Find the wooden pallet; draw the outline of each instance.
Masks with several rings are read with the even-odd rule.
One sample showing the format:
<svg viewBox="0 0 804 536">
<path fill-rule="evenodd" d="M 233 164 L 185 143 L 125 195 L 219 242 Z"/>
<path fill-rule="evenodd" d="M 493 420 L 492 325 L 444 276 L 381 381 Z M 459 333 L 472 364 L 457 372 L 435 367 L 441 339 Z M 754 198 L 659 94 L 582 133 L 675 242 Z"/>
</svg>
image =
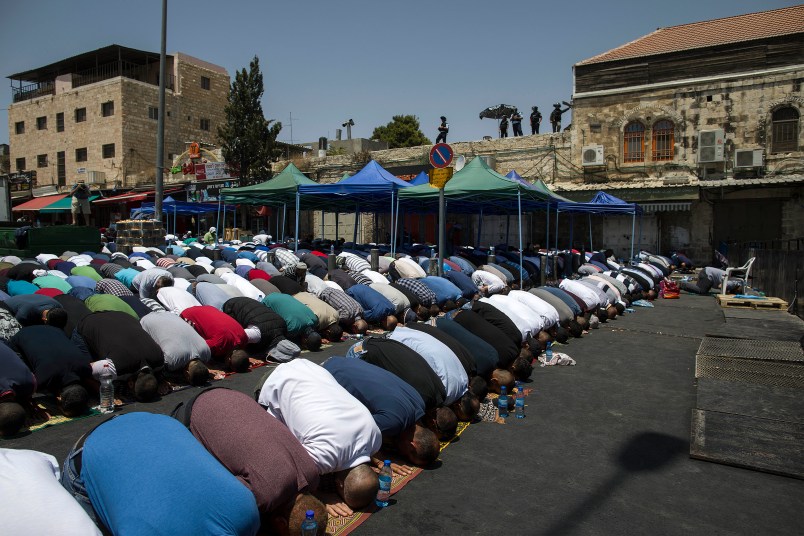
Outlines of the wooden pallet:
<svg viewBox="0 0 804 536">
<path fill-rule="evenodd" d="M 721 307 L 726 308 L 764 309 L 771 310 L 786 310 L 788 307 L 788 303 L 780 298 L 770 297 L 753 299 L 747 298 L 734 298 L 736 297 L 721 294 L 716 296 Z"/>
</svg>

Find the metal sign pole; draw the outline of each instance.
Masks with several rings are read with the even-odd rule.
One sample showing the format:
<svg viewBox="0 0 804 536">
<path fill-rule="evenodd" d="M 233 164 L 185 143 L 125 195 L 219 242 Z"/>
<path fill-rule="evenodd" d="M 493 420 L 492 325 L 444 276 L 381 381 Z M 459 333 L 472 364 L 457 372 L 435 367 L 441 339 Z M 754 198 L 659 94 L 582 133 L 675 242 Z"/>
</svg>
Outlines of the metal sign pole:
<svg viewBox="0 0 804 536">
<path fill-rule="evenodd" d="M 439 189 L 439 233 L 438 256 L 438 275 L 443 277 L 444 244 L 446 240 L 445 207 L 444 186 Z"/>
</svg>

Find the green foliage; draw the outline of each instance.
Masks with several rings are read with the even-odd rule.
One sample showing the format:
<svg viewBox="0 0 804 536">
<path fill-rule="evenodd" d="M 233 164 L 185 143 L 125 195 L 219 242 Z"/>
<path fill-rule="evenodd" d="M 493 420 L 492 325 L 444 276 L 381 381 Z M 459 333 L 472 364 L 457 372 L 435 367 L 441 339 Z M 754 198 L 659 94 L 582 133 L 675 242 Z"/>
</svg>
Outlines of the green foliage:
<svg viewBox="0 0 804 536">
<path fill-rule="evenodd" d="M 390 148 L 412 147 L 431 144 L 431 141 L 421 132 L 419 120 L 415 115 L 395 115 L 387 125 L 376 127 L 373 132 L 372 139 L 376 139 L 387 142 Z"/>
<path fill-rule="evenodd" d="M 327 151 L 327 156 L 338 156 L 345 155 L 347 150 L 343 147 L 338 147 L 330 146 L 330 147 Z"/>
<path fill-rule="evenodd" d="M 275 141 L 282 128 L 281 123 L 265 119 L 260 101 L 264 92 L 263 77 L 259 67 L 259 60 L 256 55 L 250 63 L 248 71 L 244 68 L 236 74 L 230 88 L 228 103 L 225 109 L 226 119 L 224 124 L 217 129 L 224 159 L 231 165 L 239 169 L 240 176 L 247 180 L 259 179 L 264 180 L 271 178 L 271 162 L 281 155 L 281 150 L 276 147 Z"/>
</svg>

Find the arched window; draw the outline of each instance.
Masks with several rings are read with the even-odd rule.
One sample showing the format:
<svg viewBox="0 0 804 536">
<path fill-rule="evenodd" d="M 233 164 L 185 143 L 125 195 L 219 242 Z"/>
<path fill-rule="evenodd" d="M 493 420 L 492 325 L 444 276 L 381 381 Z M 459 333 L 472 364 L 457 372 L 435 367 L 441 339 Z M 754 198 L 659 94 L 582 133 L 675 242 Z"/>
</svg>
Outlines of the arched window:
<svg viewBox="0 0 804 536">
<path fill-rule="evenodd" d="M 652 161 L 666 161 L 674 159 L 674 123 L 668 120 L 660 120 L 653 125 L 652 132 Z"/>
<path fill-rule="evenodd" d="M 798 141 L 799 125 L 799 112 L 793 107 L 787 106 L 775 110 L 772 115 L 772 147 L 771 152 L 774 153 L 797 151 L 799 143 Z"/>
<path fill-rule="evenodd" d="M 644 162 L 644 146 L 645 126 L 641 123 L 637 121 L 632 121 L 625 126 L 623 138 L 624 145 L 623 148 L 623 158 L 624 162 Z"/>
</svg>

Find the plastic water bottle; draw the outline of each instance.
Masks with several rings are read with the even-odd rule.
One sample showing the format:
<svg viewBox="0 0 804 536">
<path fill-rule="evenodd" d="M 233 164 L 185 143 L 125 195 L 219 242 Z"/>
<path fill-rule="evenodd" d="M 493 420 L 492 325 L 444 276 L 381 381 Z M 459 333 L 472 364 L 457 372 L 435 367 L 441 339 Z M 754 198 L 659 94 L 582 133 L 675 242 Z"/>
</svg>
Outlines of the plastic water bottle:
<svg viewBox="0 0 804 536">
<path fill-rule="evenodd" d="M 115 375 L 112 371 L 108 363 L 104 365 L 100 375 L 100 400 L 99 411 L 105 414 L 114 412 L 114 387 L 113 382 Z"/>
<path fill-rule="evenodd" d="M 517 382 L 517 391 L 515 403 L 515 412 L 516 418 L 521 419 L 525 417 L 525 396 L 524 389 L 521 382 Z"/>
<path fill-rule="evenodd" d="M 499 416 L 504 418 L 508 416 L 508 403 L 507 388 L 504 386 L 500 386 L 500 394 L 498 400 Z"/>
<path fill-rule="evenodd" d="M 317 529 L 318 525 L 314 517 L 314 510 L 307 510 L 305 519 L 301 525 L 301 536 L 317 536 Z"/>
<path fill-rule="evenodd" d="M 548 362 L 552 360 L 553 356 L 552 346 L 552 342 L 549 340 L 546 344 L 545 357 L 546 361 Z"/>
<path fill-rule="evenodd" d="M 377 506 L 383 508 L 388 506 L 389 502 L 392 478 L 391 461 L 389 460 L 384 460 L 384 465 L 379 475 L 379 487 L 375 501 Z"/>
</svg>

